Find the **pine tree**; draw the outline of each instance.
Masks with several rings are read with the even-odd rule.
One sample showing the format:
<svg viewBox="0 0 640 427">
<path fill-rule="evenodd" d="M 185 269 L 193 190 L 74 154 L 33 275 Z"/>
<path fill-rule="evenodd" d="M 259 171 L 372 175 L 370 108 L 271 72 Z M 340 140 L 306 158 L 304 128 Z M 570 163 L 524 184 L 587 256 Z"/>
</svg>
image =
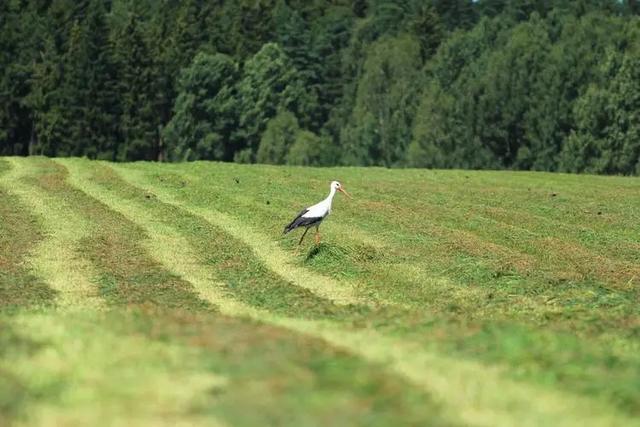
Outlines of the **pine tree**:
<svg viewBox="0 0 640 427">
<path fill-rule="evenodd" d="M 30 91 L 24 100 L 26 106 L 30 109 L 33 121 L 31 141 L 29 155 L 57 155 L 57 143 L 66 137 L 66 123 L 64 117 L 64 111 L 61 105 L 62 79 L 61 54 L 58 53 L 52 34 L 45 34 L 42 49 L 39 56 L 33 65 L 30 81 Z"/>
<path fill-rule="evenodd" d="M 432 56 L 445 38 L 445 32 L 444 25 L 435 8 L 429 4 L 418 1 L 413 3 L 413 13 L 409 15 L 407 27 L 409 33 L 414 35 L 420 42 L 423 62 Z"/>
<path fill-rule="evenodd" d="M 447 28 L 451 30 L 459 28 L 469 29 L 476 23 L 476 12 L 474 6 L 474 2 L 471 0 L 432 0 L 432 3 L 438 15 Z"/>
<path fill-rule="evenodd" d="M 363 18 L 366 16 L 368 7 L 368 1 L 366 0 L 354 0 L 352 3 L 352 11 L 355 16 L 359 18 Z"/>
<path fill-rule="evenodd" d="M 160 140 L 161 118 L 157 108 L 157 86 L 159 82 L 155 79 L 154 70 L 154 59 L 151 55 L 144 36 L 140 12 L 134 9 L 130 13 L 124 26 L 115 36 L 115 57 L 120 71 L 119 76 L 119 91 L 121 103 L 120 125 L 123 138 L 123 142 L 119 144 L 117 156 L 118 160 L 154 160 L 158 158 L 161 146 Z"/>
<path fill-rule="evenodd" d="M 287 110 L 302 118 L 309 116 L 316 102 L 312 95 L 306 92 L 302 78 L 282 49 L 276 43 L 268 43 L 255 55 L 244 64 L 244 75 L 238 86 L 238 106 L 239 128 L 235 135 L 235 140 L 239 147 L 248 150 L 242 155 L 245 160 L 252 159 L 257 150 L 259 141 L 268 121 L 281 110 Z"/>
<path fill-rule="evenodd" d="M 309 26 L 299 13 L 288 6 L 284 0 L 279 0 L 274 10 L 274 21 L 276 29 L 277 42 L 291 62 L 297 71 L 302 83 L 312 98 L 317 98 L 322 64 L 321 58 L 317 56 L 312 41 L 312 35 Z M 321 113 L 317 108 L 313 108 L 306 117 L 300 117 L 301 124 L 305 127 L 319 130 Z"/>
<path fill-rule="evenodd" d="M 636 54 L 628 53 L 620 60 L 620 54 L 611 51 L 603 67 L 603 75 L 612 77 L 603 82 L 602 87 L 592 86 L 575 105 L 575 114 L 577 121 L 577 128 L 570 136 L 562 154 L 562 169 L 566 171 L 614 174 L 640 174 L 640 59 Z"/>
<path fill-rule="evenodd" d="M 351 31 L 353 24 L 353 17 L 347 8 L 333 8 L 330 12 L 314 22 L 312 28 L 312 59 L 317 68 L 317 80 L 314 84 L 318 98 L 319 116 L 319 121 L 324 124 L 328 119 L 332 111 L 341 101 L 344 94 L 345 79 L 343 73 L 342 52 L 348 45 L 351 35 Z"/>
<path fill-rule="evenodd" d="M 294 143 L 297 135 L 300 130 L 296 117 L 288 111 L 282 110 L 273 118 L 268 122 L 265 131 L 262 136 L 255 160 L 259 163 L 280 164 L 284 164 L 290 148 Z"/>
<path fill-rule="evenodd" d="M 163 132 L 168 147 L 170 160 L 195 160 L 199 159 L 232 160 L 234 152 L 230 139 L 232 130 L 236 127 L 237 119 L 236 115 L 235 84 L 238 77 L 238 65 L 229 57 L 222 54 L 212 55 L 200 52 L 194 59 L 193 63 L 182 71 L 178 84 L 179 95 L 176 100 L 173 117 Z"/>
<path fill-rule="evenodd" d="M 179 5 L 177 0 L 162 0 L 150 18 L 148 34 L 149 51 L 154 60 L 152 64 L 152 73 L 156 89 L 155 102 L 159 120 L 159 137 L 157 147 L 157 161 L 163 161 L 167 159 L 167 144 L 164 137 L 166 127 L 171 119 L 174 102 L 177 97 L 177 91 L 176 87 L 180 72 L 184 66 L 174 54 L 175 48 L 173 29 Z"/>
<path fill-rule="evenodd" d="M 179 64 L 179 68 L 185 67 L 189 65 L 198 51 L 202 50 L 209 40 L 209 32 L 205 25 L 208 20 L 208 16 L 210 12 L 206 2 L 198 0 L 189 0 L 185 1 L 181 1 L 176 12 L 176 18 L 171 38 L 172 43 L 171 50 L 171 55 L 172 59 L 175 63 Z"/>
<path fill-rule="evenodd" d="M 33 4 L 24 5 L 19 2 L 0 2 L 0 154 L 15 154 L 26 155 L 35 143 L 36 139 L 34 117 L 25 100 L 29 96 L 30 88 L 30 81 L 42 44 L 40 37 L 43 33 L 43 20 L 39 17 L 37 5 Z"/>
<path fill-rule="evenodd" d="M 114 160 L 116 156 L 117 128 L 115 124 L 117 118 L 115 66 L 110 62 L 112 57 L 108 37 L 108 28 L 106 22 L 106 11 L 103 0 L 91 0 L 86 8 L 84 21 L 76 21 L 72 27 L 66 51 L 62 59 L 64 71 L 62 86 L 62 94 L 67 126 L 67 140 L 58 147 L 61 155 L 87 156 L 91 158 L 99 158 Z"/>
<path fill-rule="evenodd" d="M 343 160 L 346 164 L 379 165 L 391 166 L 403 163 L 406 148 L 411 138 L 412 121 L 417 101 L 417 95 L 419 71 L 422 65 L 419 43 L 408 35 L 396 38 L 379 40 L 369 47 L 361 78 L 358 83 L 355 105 L 350 122 L 343 130 L 343 142 L 346 154 Z"/>
</svg>

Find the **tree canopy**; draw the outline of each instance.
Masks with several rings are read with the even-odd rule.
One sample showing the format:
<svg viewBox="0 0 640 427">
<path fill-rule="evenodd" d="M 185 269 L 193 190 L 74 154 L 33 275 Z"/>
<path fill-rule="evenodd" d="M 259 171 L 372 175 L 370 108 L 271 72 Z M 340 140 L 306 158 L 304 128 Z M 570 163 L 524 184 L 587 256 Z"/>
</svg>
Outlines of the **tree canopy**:
<svg viewBox="0 0 640 427">
<path fill-rule="evenodd" d="M 389 167 L 487 168 L 619 174 L 640 174 L 640 8 L 637 1 L 597 0 L 453 0 L 242 0 L 213 2 L 161 0 L 19 0 L 0 3 L 0 155 L 82 156 L 119 161 L 141 160 L 184 161 L 200 159 L 306 165 L 377 165 Z"/>
</svg>

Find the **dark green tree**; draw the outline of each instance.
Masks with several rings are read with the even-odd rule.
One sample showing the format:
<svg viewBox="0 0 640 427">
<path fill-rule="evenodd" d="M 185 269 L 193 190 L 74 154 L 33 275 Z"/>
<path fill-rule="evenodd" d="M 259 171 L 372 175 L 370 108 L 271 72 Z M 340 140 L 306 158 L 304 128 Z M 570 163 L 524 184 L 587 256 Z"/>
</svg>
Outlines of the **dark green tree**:
<svg viewBox="0 0 640 427">
<path fill-rule="evenodd" d="M 119 91 L 121 107 L 120 125 L 123 141 L 118 145 L 117 160 L 155 160 L 161 157 L 161 143 L 160 134 L 162 127 L 162 123 L 158 108 L 158 86 L 161 82 L 156 77 L 154 61 L 144 35 L 144 28 L 140 11 L 134 8 L 129 14 L 125 24 L 114 36 L 115 58 L 119 71 Z"/>
<path fill-rule="evenodd" d="M 343 71 L 342 53 L 349 43 L 353 21 L 353 16 L 347 7 L 334 7 L 323 16 L 319 18 L 313 23 L 312 30 L 313 38 L 311 48 L 313 52 L 312 57 L 315 69 L 315 79 L 311 82 L 318 99 L 316 120 L 323 126 L 329 119 L 332 112 L 342 101 L 345 89 L 345 82 Z M 313 130 L 317 131 L 318 126 L 314 123 Z"/>
<path fill-rule="evenodd" d="M 47 33 L 44 37 L 42 49 L 39 56 L 33 64 L 29 83 L 31 92 L 24 98 L 24 104 L 30 109 L 32 120 L 32 133 L 30 137 L 29 155 L 57 155 L 57 143 L 68 138 L 67 129 L 67 119 L 62 96 L 63 91 L 62 82 L 62 67 L 61 60 L 62 56 L 55 45 L 53 35 Z"/>
<path fill-rule="evenodd" d="M 268 121 L 277 114 L 278 110 L 287 110 L 293 113 L 298 118 L 308 118 L 317 101 L 314 96 L 306 90 L 303 79 L 281 48 L 276 43 L 268 43 L 255 55 L 244 64 L 244 76 L 237 86 L 238 94 L 238 107 L 239 127 L 234 136 L 239 148 L 246 150 L 242 155 L 244 160 L 252 159 L 257 150 L 260 139 Z"/>
<path fill-rule="evenodd" d="M 438 15 L 447 28 L 451 30 L 459 28 L 469 29 L 475 24 L 477 15 L 474 6 L 474 2 L 471 0 L 432 0 L 432 3 Z"/>
<path fill-rule="evenodd" d="M 282 110 L 273 118 L 269 121 L 263 134 L 260 143 L 256 156 L 256 160 L 260 163 L 279 164 L 284 164 L 290 148 L 294 143 L 297 135 L 300 130 L 296 117 L 288 111 Z"/>
<path fill-rule="evenodd" d="M 422 63 L 419 43 L 413 38 L 408 36 L 403 36 L 395 38 L 381 39 L 370 46 L 358 86 L 355 105 L 350 122 L 343 131 L 342 137 L 345 154 L 343 161 L 348 164 L 377 165 L 393 166 L 403 162 L 406 148 L 411 138 L 412 123 L 418 98 L 419 82 L 419 73 Z"/>
<path fill-rule="evenodd" d="M 591 86 L 585 94 L 575 105 L 575 112 L 577 128 L 570 136 L 562 152 L 562 169 L 573 172 L 582 172 L 631 175 L 640 173 L 640 56 L 629 53 L 620 60 L 618 54 L 612 52 L 603 68 L 605 76 L 612 77 L 601 86 Z"/>
<path fill-rule="evenodd" d="M 46 27 L 46 21 L 39 16 L 41 6 L 36 3 L 10 2 L 0 2 L 0 154 L 10 155 L 15 154 L 26 155 L 30 153 L 37 140 L 35 127 L 34 116 L 26 101 L 31 91 L 30 82 L 34 66 L 42 48 L 42 36 Z"/>
<path fill-rule="evenodd" d="M 286 158 L 286 163 L 290 165 L 311 166 L 318 166 L 335 164 L 337 152 L 329 137 L 320 137 L 309 131 L 300 129 L 296 135 L 294 143 L 291 146 Z"/>
<path fill-rule="evenodd" d="M 431 83 L 423 92 L 414 122 L 412 140 L 407 150 L 407 156 L 406 165 L 414 167 L 477 169 L 484 168 L 498 168 L 499 164 L 494 155 L 466 125 L 464 116 L 458 114 L 457 98 L 447 93 L 437 84 Z"/>
<path fill-rule="evenodd" d="M 230 142 L 231 133 L 237 123 L 235 92 L 234 84 L 238 78 L 238 65 L 227 55 L 199 53 L 194 59 L 191 65 L 182 71 L 178 84 L 179 94 L 175 104 L 173 117 L 163 132 L 168 148 L 169 160 L 195 160 L 200 159 L 231 160 L 233 156 L 233 148 Z"/>
<path fill-rule="evenodd" d="M 588 171 L 602 173 L 630 173 L 635 170 L 634 117 L 624 111 L 636 107 L 619 97 L 623 90 L 634 93 L 632 66 L 640 40 L 638 1 L 624 0 L 368 0 L 364 1 L 250 0 L 207 2 L 199 0 L 15 0 L 0 2 L 0 154 L 76 155 L 117 160 L 166 160 L 174 160 L 202 158 L 299 164 L 343 164 Z M 286 111 L 299 126 L 285 142 L 269 136 Z"/>
<path fill-rule="evenodd" d="M 106 21 L 106 11 L 103 0 L 91 0 L 87 6 L 84 19 L 76 22 L 72 26 L 67 48 L 62 58 L 64 73 L 62 81 L 62 93 L 67 137 L 59 143 L 55 155 L 72 155 L 115 160 L 118 140 L 117 127 L 117 101 L 115 67 L 112 61 L 112 54 L 108 40 L 109 32 Z"/>
<path fill-rule="evenodd" d="M 467 125 L 474 127 L 474 133 L 499 161 L 503 167 L 528 168 L 535 160 L 536 150 L 542 150 L 547 141 L 532 140 L 533 135 L 530 127 L 543 126 L 547 117 L 533 114 L 532 109 L 537 101 L 530 97 L 541 89 L 539 79 L 548 62 L 548 55 L 550 47 L 545 24 L 538 17 L 522 24 L 512 30 L 508 41 L 500 51 L 491 53 L 487 60 L 486 69 L 478 79 L 469 80 L 470 97 L 478 102 L 467 102 L 465 114 L 473 115 Z"/>
<path fill-rule="evenodd" d="M 443 23 L 435 8 L 430 4 L 417 1 L 414 4 L 414 11 L 408 20 L 408 32 L 416 37 L 420 43 L 423 62 L 435 53 L 442 42 L 445 38 L 445 28 Z"/>
</svg>

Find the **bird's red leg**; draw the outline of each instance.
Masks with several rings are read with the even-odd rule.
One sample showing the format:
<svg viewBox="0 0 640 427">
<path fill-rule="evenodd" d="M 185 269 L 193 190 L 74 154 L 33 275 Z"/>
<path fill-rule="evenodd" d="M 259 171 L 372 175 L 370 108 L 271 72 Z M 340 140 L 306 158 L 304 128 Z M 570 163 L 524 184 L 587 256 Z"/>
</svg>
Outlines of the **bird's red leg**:
<svg viewBox="0 0 640 427">
<path fill-rule="evenodd" d="M 321 239 L 319 231 L 319 227 L 316 227 L 316 232 L 315 237 L 316 245 L 319 245 Z"/>
</svg>

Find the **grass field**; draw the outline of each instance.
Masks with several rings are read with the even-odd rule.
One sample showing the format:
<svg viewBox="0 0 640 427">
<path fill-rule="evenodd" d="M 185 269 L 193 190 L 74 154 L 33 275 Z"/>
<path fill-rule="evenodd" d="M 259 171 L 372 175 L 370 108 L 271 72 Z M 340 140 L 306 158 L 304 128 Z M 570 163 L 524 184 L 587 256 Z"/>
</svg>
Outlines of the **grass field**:
<svg viewBox="0 0 640 427">
<path fill-rule="evenodd" d="M 33 426 L 129 426 L 134 425 L 291 426 L 640 426 L 640 183 L 639 179 L 534 173 L 366 169 L 344 168 L 318 169 L 208 163 L 170 164 L 109 164 L 76 159 L 4 158 L 0 160 L 0 425 Z M 340 179 L 354 199 L 335 198 L 332 216 L 322 225 L 323 241 L 316 247 L 310 234 L 301 248 L 296 245 L 300 234 L 281 236 L 282 228 L 302 207 L 325 197 L 330 179 Z"/>
</svg>

